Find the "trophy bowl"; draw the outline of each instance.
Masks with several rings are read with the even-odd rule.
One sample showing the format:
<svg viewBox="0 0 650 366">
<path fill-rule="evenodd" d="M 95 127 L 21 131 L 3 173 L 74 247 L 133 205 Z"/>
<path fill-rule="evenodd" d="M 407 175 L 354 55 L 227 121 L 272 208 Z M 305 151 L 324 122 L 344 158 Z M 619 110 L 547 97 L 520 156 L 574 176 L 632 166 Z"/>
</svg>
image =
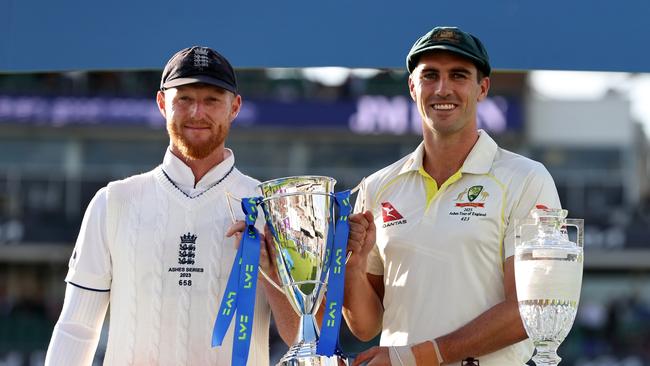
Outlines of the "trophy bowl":
<svg viewBox="0 0 650 366">
<path fill-rule="evenodd" d="M 337 357 L 320 356 L 316 352 L 319 336 L 319 331 L 315 316 L 327 288 L 327 281 L 329 266 L 328 259 L 332 244 L 334 221 L 334 199 L 332 195 L 336 181 L 332 178 L 320 176 L 296 176 L 271 180 L 261 183 L 259 187 L 264 198 L 262 204 L 267 224 L 272 234 L 276 254 L 275 261 L 283 292 L 300 318 L 299 330 L 294 343 L 280 361 L 279 366 L 338 365 L 343 361 Z"/>
</svg>

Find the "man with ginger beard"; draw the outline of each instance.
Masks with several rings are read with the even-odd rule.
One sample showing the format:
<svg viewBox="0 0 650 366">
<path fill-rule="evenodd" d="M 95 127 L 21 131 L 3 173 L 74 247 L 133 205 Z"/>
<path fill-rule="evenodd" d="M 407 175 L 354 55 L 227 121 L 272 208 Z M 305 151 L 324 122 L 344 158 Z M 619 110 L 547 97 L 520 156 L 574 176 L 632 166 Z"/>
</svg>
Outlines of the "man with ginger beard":
<svg viewBox="0 0 650 366">
<path fill-rule="evenodd" d="M 110 302 L 110 324 L 104 365 L 230 365 L 233 343 L 233 326 L 229 329 L 221 347 L 211 348 L 212 327 L 222 298 L 238 245 L 227 204 L 227 192 L 236 197 L 258 196 L 258 181 L 243 174 L 234 165 L 234 153 L 224 145 L 231 125 L 242 105 L 234 71 L 227 59 L 211 48 L 194 46 L 178 52 L 167 62 L 156 99 L 159 110 L 165 119 L 171 142 L 161 165 L 149 172 L 111 183 L 99 190 L 88 206 L 70 262 L 63 310 L 54 330 L 46 358 L 46 365 L 91 365 L 107 308 Z M 281 337 L 288 343 L 297 332 L 298 320 L 286 298 L 265 281 L 257 287 L 256 303 L 248 364 L 269 365 L 269 324 L 272 311 Z M 262 245 L 259 264 L 266 273 L 275 273 L 266 246 Z"/>
</svg>

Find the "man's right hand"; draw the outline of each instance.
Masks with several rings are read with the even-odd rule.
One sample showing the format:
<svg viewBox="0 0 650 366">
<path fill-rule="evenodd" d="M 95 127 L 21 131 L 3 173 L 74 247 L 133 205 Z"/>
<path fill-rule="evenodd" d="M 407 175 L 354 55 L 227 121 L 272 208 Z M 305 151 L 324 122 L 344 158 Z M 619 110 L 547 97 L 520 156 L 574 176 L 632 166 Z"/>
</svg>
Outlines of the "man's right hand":
<svg viewBox="0 0 650 366">
<path fill-rule="evenodd" d="M 349 259 L 346 266 L 346 270 L 360 270 L 365 273 L 368 255 L 375 244 L 376 236 L 376 228 L 374 222 L 374 216 L 369 210 L 362 213 L 352 214 L 349 218 L 349 224 L 350 228 L 347 248 L 352 254 Z"/>
</svg>

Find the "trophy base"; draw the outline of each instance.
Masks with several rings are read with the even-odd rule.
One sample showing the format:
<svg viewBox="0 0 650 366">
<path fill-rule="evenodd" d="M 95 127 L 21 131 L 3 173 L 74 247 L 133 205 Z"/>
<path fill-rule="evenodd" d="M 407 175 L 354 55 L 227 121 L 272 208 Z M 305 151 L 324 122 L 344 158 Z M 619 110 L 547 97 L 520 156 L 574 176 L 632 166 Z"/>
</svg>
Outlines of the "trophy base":
<svg viewBox="0 0 650 366">
<path fill-rule="evenodd" d="M 311 357 L 306 357 L 282 360 L 275 366 L 348 366 L 347 361 L 337 356 L 328 357 L 324 356 L 319 356 L 318 355 Z"/>
<path fill-rule="evenodd" d="M 282 358 L 276 366 L 347 366 L 348 364 L 346 360 L 338 356 L 333 356 L 329 357 L 317 355 L 315 352 L 316 348 L 314 343 L 299 343 L 292 346 L 286 354 Z"/>
</svg>

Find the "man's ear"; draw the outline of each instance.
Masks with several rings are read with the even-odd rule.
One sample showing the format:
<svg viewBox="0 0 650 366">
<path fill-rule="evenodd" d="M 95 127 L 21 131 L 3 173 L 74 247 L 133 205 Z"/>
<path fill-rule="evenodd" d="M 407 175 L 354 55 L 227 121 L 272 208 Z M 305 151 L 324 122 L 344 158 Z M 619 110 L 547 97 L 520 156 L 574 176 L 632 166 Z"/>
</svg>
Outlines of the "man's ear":
<svg viewBox="0 0 650 366">
<path fill-rule="evenodd" d="M 165 96 L 163 91 L 158 91 L 156 96 L 156 100 L 158 108 L 163 118 L 166 118 L 165 103 Z"/>
<path fill-rule="evenodd" d="M 413 75 L 414 74 L 410 74 L 408 78 L 408 82 L 409 92 L 411 97 L 413 101 L 416 101 L 416 97 L 414 89 L 414 83 L 412 79 Z"/>
<path fill-rule="evenodd" d="M 242 101 L 241 95 L 237 94 L 236 94 L 233 99 L 231 105 L 231 122 L 237 117 L 241 109 Z"/>
<path fill-rule="evenodd" d="M 478 100 L 479 102 L 483 100 L 487 97 L 490 86 L 490 79 L 489 77 L 485 77 L 480 81 L 479 85 L 481 89 L 481 91 L 478 96 Z"/>
</svg>

